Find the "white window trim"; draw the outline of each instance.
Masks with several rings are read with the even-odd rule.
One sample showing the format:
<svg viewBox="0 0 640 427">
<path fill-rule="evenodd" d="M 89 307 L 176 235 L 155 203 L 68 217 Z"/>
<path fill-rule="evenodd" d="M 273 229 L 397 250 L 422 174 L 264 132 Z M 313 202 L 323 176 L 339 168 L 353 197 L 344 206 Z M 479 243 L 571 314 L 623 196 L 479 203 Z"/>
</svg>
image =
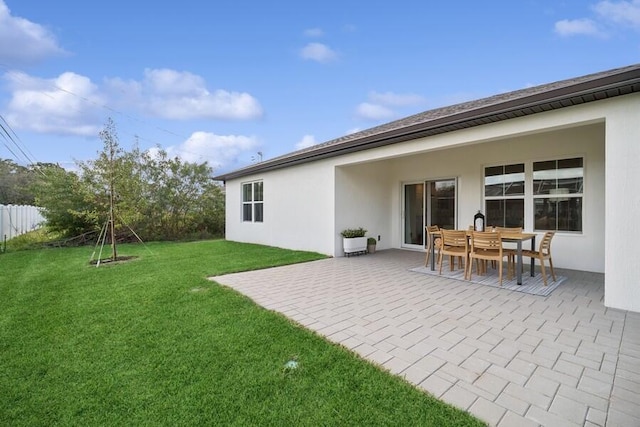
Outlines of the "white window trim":
<svg viewBox="0 0 640 427">
<path fill-rule="evenodd" d="M 264 222 L 264 180 L 252 180 L 254 181 L 241 182 L 241 201 L 240 218 L 241 222 L 246 223 L 254 223 L 259 224 Z M 258 201 L 255 200 L 255 184 L 258 183 L 262 184 L 262 200 Z M 263 207 L 263 215 L 261 221 L 256 221 L 255 208 L 260 203 Z M 245 185 L 251 185 L 251 200 L 247 201 L 244 200 L 244 191 Z M 244 219 L 244 209 L 245 205 L 251 205 L 251 220 Z"/>
<path fill-rule="evenodd" d="M 569 195 L 569 197 L 578 197 L 582 198 L 582 210 L 581 215 L 582 227 L 582 231 L 555 230 L 557 234 L 575 235 L 584 235 L 585 231 L 586 216 L 586 193 L 588 177 L 587 164 L 587 155 L 583 153 L 576 153 L 550 157 L 522 160 L 507 160 L 496 163 L 489 163 L 482 165 L 481 193 L 482 195 L 482 205 L 486 210 L 486 201 L 491 200 L 512 198 L 515 199 L 524 198 L 524 229 L 539 232 L 546 230 L 535 230 L 535 221 L 534 202 L 535 198 L 548 197 L 548 195 L 534 195 L 533 186 L 533 164 L 538 162 L 564 160 L 567 159 L 578 158 L 582 158 L 583 180 L 583 192 Z M 486 168 L 490 167 L 510 165 L 511 164 L 524 164 L 525 181 L 524 184 L 524 196 L 485 197 L 485 185 L 484 181 Z"/>
</svg>

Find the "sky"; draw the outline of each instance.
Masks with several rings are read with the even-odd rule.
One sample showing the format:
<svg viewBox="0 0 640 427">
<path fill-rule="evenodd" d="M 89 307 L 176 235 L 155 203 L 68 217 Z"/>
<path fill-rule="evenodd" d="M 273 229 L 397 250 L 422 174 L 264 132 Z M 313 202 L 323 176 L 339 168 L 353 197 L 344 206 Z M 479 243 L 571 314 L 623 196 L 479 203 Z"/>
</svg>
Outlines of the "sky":
<svg viewBox="0 0 640 427">
<path fill-rule="evenodd" d="M 0 0 L 0 115 L 13 134 L 12 139 L 0 138 L 0 156 L 24 165 L 34 162 L 51 162 L 73 171 L 77 162 L 95 158 L 103 146 L 99 133 L 110 119 L 114 121 L 120 146 L 128 150 L 136 145 L 144 151 L 162 149 L 189 162 L 208 162 L 219 174 L 430 109 L 633 64 L 640 63 L 640 0 L 578 0 L 410 1 L 306 1 L 186 0 L 179 3 L 123 0 L 96 3 L 84 0 Z"/>
</svg>

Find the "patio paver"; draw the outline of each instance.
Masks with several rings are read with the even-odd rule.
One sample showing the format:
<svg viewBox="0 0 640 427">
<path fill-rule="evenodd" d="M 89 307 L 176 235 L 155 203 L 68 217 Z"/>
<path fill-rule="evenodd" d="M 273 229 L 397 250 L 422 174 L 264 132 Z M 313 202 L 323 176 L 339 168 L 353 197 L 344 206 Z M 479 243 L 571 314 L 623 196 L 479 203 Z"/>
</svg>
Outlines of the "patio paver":
<svg viewBox="0 0 640 427">
<path fill-rule="evenodd" d="M 640 426 L 640 406 L 636 397 L 640 391 L 640 314 L 604 307 L 603 274 L 561 270 L 568 279 L 547 298 L 411 272 L 424 261 L 424 253 L 385 249 L 371 255 L 331 259 L 210 278 L 246 295 L 263 307 L 283 313 L 302 325 L 327 337 L 445 401 L 466 410 L 494 426 Z"/>
</svg>

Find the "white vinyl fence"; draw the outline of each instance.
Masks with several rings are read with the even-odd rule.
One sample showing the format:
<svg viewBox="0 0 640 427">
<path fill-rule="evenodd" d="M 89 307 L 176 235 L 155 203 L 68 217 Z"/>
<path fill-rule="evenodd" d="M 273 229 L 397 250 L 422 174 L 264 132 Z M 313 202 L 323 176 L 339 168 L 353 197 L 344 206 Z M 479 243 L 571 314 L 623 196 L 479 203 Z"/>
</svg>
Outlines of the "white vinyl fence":
<svg viewBox="0 0 640 427">
<path fill-rule="evenodd" d="M 0 240 L 9 239 L 40 227 L 46 222 L 41 213 L 41 208 L 33 206 L 17 205 L 0 205 Z"/>
</svg>

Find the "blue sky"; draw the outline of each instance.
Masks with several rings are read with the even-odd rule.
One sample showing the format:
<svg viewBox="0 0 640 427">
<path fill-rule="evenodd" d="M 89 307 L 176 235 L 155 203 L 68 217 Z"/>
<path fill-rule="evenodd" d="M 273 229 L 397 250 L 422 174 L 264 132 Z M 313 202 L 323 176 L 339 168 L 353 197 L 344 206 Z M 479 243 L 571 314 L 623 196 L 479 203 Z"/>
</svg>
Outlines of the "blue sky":
<svg viewBox="0 0 640 427">
<path fill-rule="evenodd" d="M 17 136 L 16 144 L 0 139 L 0 156 L 25 164 L 30 161 L 53 162 L 72 169 L 75 160 L 93 159 L 102 146 L 98 133 L 110 117 L 114 120 L 122 147 L 129 148 L 136 142 L 144 150 L 159 146 L 188 161 L 209 162 L 218 174 L 258 161 L 258 151 L 267 159 L 425 110 L 640 62 L 640 0 L 618 1 L 495 1 L 485 2 L 381 1 L 357 2 L 326 0 L 321 2 L 221 0 L 212 2 L 189 0 L 179 3 L 112 0 L 98 3 L 81 0 L 0 0 L 0 113 Z"/>
</svg>

